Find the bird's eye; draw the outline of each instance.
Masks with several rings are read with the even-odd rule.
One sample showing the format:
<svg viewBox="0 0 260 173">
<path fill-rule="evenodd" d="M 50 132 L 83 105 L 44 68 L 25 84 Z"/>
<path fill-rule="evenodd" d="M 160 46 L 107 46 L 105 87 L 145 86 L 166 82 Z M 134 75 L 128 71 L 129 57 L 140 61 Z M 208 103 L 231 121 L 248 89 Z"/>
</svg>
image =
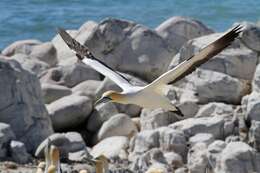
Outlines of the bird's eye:
<svg viewBox="0 0 260 173">
<path fill-rule="evenodd" d="M 108 100 L 113 100 L 108 96 L 106 96 L 104 97 L 102 98 Z"/>
</svg>

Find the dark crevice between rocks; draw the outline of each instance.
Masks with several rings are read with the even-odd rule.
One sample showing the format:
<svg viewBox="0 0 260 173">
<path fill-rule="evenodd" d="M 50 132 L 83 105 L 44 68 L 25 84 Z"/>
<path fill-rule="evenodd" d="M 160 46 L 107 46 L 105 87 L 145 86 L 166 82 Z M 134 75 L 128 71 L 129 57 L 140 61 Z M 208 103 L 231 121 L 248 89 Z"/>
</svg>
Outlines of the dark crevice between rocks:
<svg viewBox="0 0 260 173">
<path fill-rule="evenodd" d="M 62 72 L 58 70 L 54 70 L 51 75 L 51 79 L 57 82 L 59 82 L 61 80 L 62 76 Z"/>
<path fill-rule="evenodd" d="M 91 142 L 92 138 L 94 134 L 94 133 L 87 130 L 86 127 L 87 119 L 80 124 L 74 127 L 69 128 L 65 128 L 61 130 L 56 130 L 55 133 L 61 133 L 72 132 L 76 132 L 80 133 L 86 145 L 86 146 L 91 147 L 93 146 Z"/>
</svg>

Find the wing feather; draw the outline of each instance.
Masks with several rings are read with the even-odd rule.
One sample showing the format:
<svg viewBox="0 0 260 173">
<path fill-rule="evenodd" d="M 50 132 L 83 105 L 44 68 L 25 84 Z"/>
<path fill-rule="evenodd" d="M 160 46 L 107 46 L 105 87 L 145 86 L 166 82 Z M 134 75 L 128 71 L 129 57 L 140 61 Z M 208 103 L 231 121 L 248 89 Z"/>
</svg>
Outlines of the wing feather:
<svg viewBox="0 0 260 173">
<path fill-rule="evenodd" d="M 236 37 L 238 37 L 238 36 L 241 31 L 242 27 L 243 26 L 239 25 L 235 27 L 218 39 L 203 49 L 197 54 L 184 61 L 174 68 L 163 74 L 153 81 L 148 87 L 160 87 L 161 85 L 170 84 L 174 83 L 185 77 L 187 75 L 193 72 L 197 67 L 206 62 L 213 57 L 219 53 L 233 42 Z"/>
<path fill-rule="evenodd" d="M 87 65 L 91 67 L 103 75 L 106 76 L 114 82 L 121 88 L 125 91 L 128 90 L 133 87 L 131 84 L 119 75 L 113 71 L 109 68 L 108 68 L 99 62 L 93 59 L 85 58 L 83 58 L 82 62 Z"/>
<path fill-rule="evenodd" d="M 94 56 L 89 50 L 87 47 L 81 44 L 71 37 L 64 29 L 60 28 L 58 28 L 58 32 L 61 37 L 65 42 L 68 46 L 68 47 L 76 52 L 76 55 L 80 61 L 81 60 L 84 64 L 88 65 L 97 71 L 105 76 L 106 76 L 116 83 L 117 85 L 125 91 L 125 90 L 129 90 L 132 86 L 129 82 L 124 76 L 119 73 L 115 71 L 110 67 L 100 60 L 94 57 Z"/>
</svg>

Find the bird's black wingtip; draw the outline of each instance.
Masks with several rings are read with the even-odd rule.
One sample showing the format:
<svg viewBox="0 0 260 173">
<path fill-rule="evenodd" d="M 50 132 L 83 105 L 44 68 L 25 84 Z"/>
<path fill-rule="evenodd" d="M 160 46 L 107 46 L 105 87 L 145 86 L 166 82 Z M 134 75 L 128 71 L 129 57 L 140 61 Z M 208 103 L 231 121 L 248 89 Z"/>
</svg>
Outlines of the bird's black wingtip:
<svg viewBox="0 0 260 173">
<path fill-rule="evenodd" d="M 244 29 L 244 25 L 240 24 L 235 25 L 232 29 L 232 31 L 238 34 L 242 32 Z"/>
<path fill-rule="evenodd" d="M 77 53 L 76 54 L 77 59 L 78 57 L 79 62 L 81 62 L 84 58 L 84 57 Z"/>
<path fill-rule="evenodd" d="M 56 31 L 59 32 L 66 32 L 66 30 L 64 28 L 60 27 L 56 27 Z"/>
<path fill-rule="evenodd" d="M 59 35 L 63 35 L 61 34 L 67 31 L 63 28 L 59 27 L 58 27 L 57 26 L 56 31 Z"/>
<path fill-rule="evenodd" d="M 57 32 L 60 36 L 65 42 L 65 43 L 70 44 L 71 41 L 72 43 L 73 38 L 72 37 L 64 28 L 58 27 L 56 29 Z"/>
<path fill-rule="evenodd" d="M 181 117 L 184 117 L 184 115 L 181 110 L 177 107 L 176 106 L 176 110 L 170 112 L 172 112 L 176 114 Z"/>
</svg>

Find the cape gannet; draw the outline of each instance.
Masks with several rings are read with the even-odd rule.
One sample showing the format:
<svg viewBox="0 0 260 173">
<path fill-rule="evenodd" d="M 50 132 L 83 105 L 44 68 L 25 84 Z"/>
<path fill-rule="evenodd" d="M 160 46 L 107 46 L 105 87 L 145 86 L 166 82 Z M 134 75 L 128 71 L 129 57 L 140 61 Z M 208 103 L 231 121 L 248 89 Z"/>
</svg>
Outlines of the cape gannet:
<svg viewBox="0 0 260 173">
<path fill-rule="evenodd" d="M 54 167 L 55 169 L 55 173 L 61 173 L 62 171 L 61 172 L 60 157 L 60 152 L 58 148 L 56 146 L 52 145 L 51 145 L 50 149 L 50 153 L 48 154 L 50 154 L 51 162 L 49 168 L 49 169 L 53 170 Z"/>
<path fill-rule="evenodd" d="M 44 173 L 48 173 L 48 169 L 51 163 L 50 150 L 50 144 L 51 142 L 49 138 L 48 137 L 47 143 L 44 149 L 45 163 L 45 168 Z"/>
<path fill-rule="evenodd" d="M 56 169 L 57 169 L 54 165 L 50 165 L 48 168 L 48 173 L 56 173 Z"/>
<path fill-rule="evenodd" d="M 96 172 L 97 173 L 109 173 L 109 162 L 106 156 L 102 155 L 101 155 L 95 158 Z"/>
<path fill-rule="evenodd" d="M 172 104 L 168 98 L 164 96 L 164 91 L 167 85 L 172 84 L 178 81 L 195 70 L 196 68 L 210 59 L 220 52 L 232 43 L 242 30 L 242 26 L 239 25 L 228 31 L 221 37 L 201 50 L 200 52 L 189 58 L 172 69 L 166 72 L 160 76 L 148 85 L 142 87 L 138 86 L 134 86 L 123 76 L 119 73 L 115 71 L 107 65 L 100 60 L 94 57 L 87 47 L 82 45 L 74 39 L 63 29 L 59 28 L 58 31 L 59 34 L 68 46 L 68 47 L 76 52 L 76 56 L 85 64 L 91 67 L 100 73 L 109 78 L 119 86 L 122 90 L 122 92 L 110 91 L 105 92 L 102 96 L 97 102 L 101 102 L 110 101 L 125 104 L 134 104 L 138 105 L 142 107 L 154 109 L 161 108 L 165 110 L 172 111 L 182 116 L 183 116 L 179 108 Z"/>
<path fill-rule="evenodd" d="M 60 152 L 58 148 L 56 146 L 52 145 L 50 140 L 48 137 L 47 143 L 44 150 L 45 160 L 45 168 L 44 173 L 61 173 L 60 158 Z"/>
</svg>

